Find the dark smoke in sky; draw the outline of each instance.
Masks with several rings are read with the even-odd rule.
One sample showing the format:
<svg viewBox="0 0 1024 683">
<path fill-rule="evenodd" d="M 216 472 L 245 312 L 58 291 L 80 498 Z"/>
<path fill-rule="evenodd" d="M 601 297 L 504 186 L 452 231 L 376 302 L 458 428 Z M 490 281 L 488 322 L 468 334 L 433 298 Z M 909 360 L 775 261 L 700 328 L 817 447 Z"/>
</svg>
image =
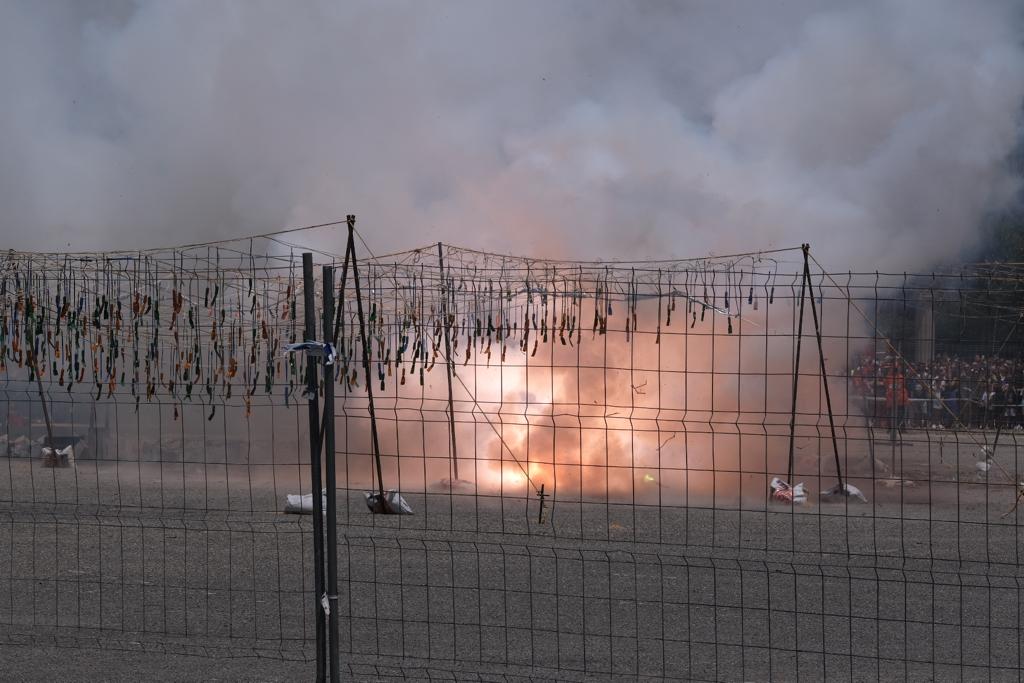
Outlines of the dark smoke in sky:
<svg viewBox="0 0 1024 683">
<path fill-rule="evenodd" d="M 655 2 L 462 2 L 96 1 L 0 2 L 0 197 L 6 246 L 27 249 L 139 248 L 254 233 L 356 215 L 375 249 L 402 248 L 436 241 L 524 254 L 609 258 L 683 256 L 794 245 L 807 240 L 831 267 L 921 267 L 975 245 L 982 220 L 1015 196 L 1018 181 L 1005 160 L 1020 138 L 1024 77 L 1020 5 L 1014 2 L 946 0 Z"/>
</svg>

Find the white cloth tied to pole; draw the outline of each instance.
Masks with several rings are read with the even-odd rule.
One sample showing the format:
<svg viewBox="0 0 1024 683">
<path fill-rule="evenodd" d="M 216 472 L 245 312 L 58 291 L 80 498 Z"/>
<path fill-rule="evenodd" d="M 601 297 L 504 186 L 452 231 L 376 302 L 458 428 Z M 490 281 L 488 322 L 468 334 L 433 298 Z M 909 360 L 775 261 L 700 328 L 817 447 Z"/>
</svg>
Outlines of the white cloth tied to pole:
<svg viewBox="0 0 1024 683">
<path fill-rule="evenodd" d="M 285 353 L 291 353 L 299 351 L 303 351 L 312 356 L 324 358 L 325 365 L 333 365 L 336 358 L 336 352 L 334 347 L 331 343 L 312 341 L 307 340 L 302 342 L 287 344 L 284 348 Z"/>
<path fill-rule="evenodd" d="M 321 605 L 325 616 L 330 616 L 330 605 L 328 595 L 324 592 L 321 597 Z"/>
</svg>

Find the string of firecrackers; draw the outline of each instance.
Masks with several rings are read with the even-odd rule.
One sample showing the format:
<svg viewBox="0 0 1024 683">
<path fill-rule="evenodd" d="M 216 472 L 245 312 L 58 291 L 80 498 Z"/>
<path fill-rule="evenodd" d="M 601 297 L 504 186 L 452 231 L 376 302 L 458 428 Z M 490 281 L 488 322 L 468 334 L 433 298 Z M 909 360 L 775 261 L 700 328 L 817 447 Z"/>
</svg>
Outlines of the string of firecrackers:
<svg viewBox="0 0 1024 683">
<path fill-rule="evenodd" d="M 301 285 L 291 256 L 287 275 L 263 273 L 250 252 L 248 268 L 222 266 L 219 252 L 204 258 L 193 254 L 58 260 L 21 254 L 4 259 L 0 275 L 0 372 L 12 366 L 72 392 L 74 387 L 88 387 L 96 401 L 128 392 L 137 404 L 168 396 L 177 404 L 200 401 L 210 406 L 209 420 L 216 414 L 216 405 L 240 398 L 249 413 L 258 390 L 269 396 L 281 384 L 286 404 L 303 384 L 303 355 L 283 353 L 284 346 L 299 342 Z M 417 253 L 401 262 L 368 264 L 368 344 L 382 390 L 390 377 L 401 387 L 412 377 L 422 384 L 442 353 L 443 335 L 450 329 L 453 358 L 468 366 L 476 353 L 488 364 L 507 361 L 509 348 L 534 357 L 542 344 L 579 345 L 585 333 L 592 339 L 608 333 L 610 319 L 622 309 L 627 339 L 638 331 L 637 302 L 657 298 L 656 344 L 681 311 L 691 329 L 710 313 L 725 316 L 730 334 L 734 319 L 742 319 L 744 307 L 773 302 L 777 262 L 770 261 L 689 262 L 680 267 L 626 268 L 616 265 L 550 264 L 477 258 L 452 249 L 447 286 L 441 288 L 436 267 Z M 339 304 L 341 319 L 336 380 L 352 391 L 360 389 L 357 368 L 362 348 L 352 298 Z M 447 296 L 448 320 L 441 319 L 441 296 Z"/>
<path fill-rule="evenodd" d="M 22 255 L 5 259 L 0 268 L 0 372 L 18 372 L 32 382 L 35 376 L 70 393 L 87 386 L 95 401 L 130 392 L 137 406 L 158 396 L 170 396 L 176 404 L 198 400 L 201 392 L 210 408 L 209 420 L 215 416 L 217 401 L 226 402 L 239 393 L 248 413 L 260 384 L 267 395 L 283 382 L 287 401 L 302 374 L 302 359 L 285 358 L 279 349 L 295 340 L 298 295 L 294 278 L 264 277 L 223 268 L 200 269 L 176 255 L 169 263 L 145 255 L 127 266 L 124 258 L 112 260 L 65 261 L 54 269 L 54 262 Z"/>
<path fill-rule="evenodd" d="M 697 269 L 656 271 L 654 279 L 631 268 L 628 281 L 620 277 L 623 269 L 574 267 L 528 266 L 524 275 L 507 269 L 484 269 L 452 259 L 447 282 L 439 282 L 437 269 L 421 253 L 395 263 L 372 263 L 368 273 L 368 337 L 381 391 L 392 376 L 399 387 L 405 385 L 408 377 L 418 377 L 420 385 L 442 355 L 443 335 L 450 328 L 453 360 L 467 366 L 475 355 L 482 355 L 487 366 L 493 361 L 506 362 L 508 350 L 512 345 L 525 355 L 534 356 L 542 344 L 578 345 L 586 331 L 592 339 L 607 332 L 616 307 L 623 301 L 626 309 L 625 331 L 627 339 L 638 330 L 637 307 L 641 299 L 657 299 L 658 318 L 655 341 L 660 344 L 662 327 L 668 328 L 680 302 L 684 302 L 687 321 L 691 328 L 704 321 L 709 311 L 726 317 L 728 333 L 733 334 L 733 319 L 756 323 L 742 317 L 744 304 L 756 311 L 760 305 L 774 302 L 777 263 L 772 260 L 770 269 L 733 270 L 713 264 Z M 360 340 L 356 332 L 354 303 L 340 302 L 338 311 L 343 321 L 338 350 L 341 361 L 338 373 L 349 390 L 359 389 L 358 358 Z M 593 318 L 588 331 L 585 300 L 592 300 Z M 441 319 L 441 296 L 447 296 L 448 321 Z"/>
</svg>

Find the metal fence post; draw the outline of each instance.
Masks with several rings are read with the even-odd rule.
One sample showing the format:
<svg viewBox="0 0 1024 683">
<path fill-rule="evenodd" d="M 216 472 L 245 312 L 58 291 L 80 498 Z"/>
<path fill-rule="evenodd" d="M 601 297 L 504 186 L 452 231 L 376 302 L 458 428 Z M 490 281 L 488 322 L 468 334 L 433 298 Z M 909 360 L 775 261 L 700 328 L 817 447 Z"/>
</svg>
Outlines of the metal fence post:
<svg viewBox="0 0 1024 683">
<path fill-rule="evenodd" d="M 329 611 L 328 615 L 330 679 L 332 683 L 340 681 L 338 617 L 337 539 L 335 426 L 334 403 L 335 365 L 324 362 L 323 370 L 324 413 L 323 417 L 326 477 L 327 592 Z M 323 333 L 325 340 L 331 340 L 334 324 L 334 268 L 324 265 L 322 278 L 323 298 Z"/>
<path fill-rule="evenodd" d="M 325 681 L 326 649 L 323 597 L 325 593 L 324 586 L 323 510 L 322 497 L 320 413 L 319 409 L 317 359 L 313 354 L 306 354 L 306 377 L 308 398 L 313 527 L 315 614 L 317 663 L 316 674 L 318 681 Z M 315 289 L 312 254 L 306 251 L 302 255 L 303 271 L 305 340 L 310 341 L 316 340 Z"/>
</svg>

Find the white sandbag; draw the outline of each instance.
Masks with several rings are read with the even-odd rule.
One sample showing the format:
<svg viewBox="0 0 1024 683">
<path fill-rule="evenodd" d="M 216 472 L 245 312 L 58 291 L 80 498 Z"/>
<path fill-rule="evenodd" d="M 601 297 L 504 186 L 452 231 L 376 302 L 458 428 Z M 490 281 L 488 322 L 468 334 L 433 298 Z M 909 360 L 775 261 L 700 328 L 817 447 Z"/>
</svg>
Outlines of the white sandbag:
<svg viewBox="0 0 1024 683">
<path fill-rule="evenodd" d="M 392 489 L 385 492 L 383 499 L 379 493 L 365 493 L 366 501 L 367 505 L 371 512 L 382 514 L 413 514 L 412 508 L 397 491 Z"/>
<path fill-rule="evenodd" d="M 10 442 L 10 452 L 12 457 L 21 458 L 31 457 L 32 443 L 25 435 L 16 437 L 13 441 Z"/>
<path fill-rule="evenodd" d="M 308 494 L 287 494 L 284 512 L 294 514 L 313 514 L 313 493 Z M 322 510 L 326 511 L 327 502 L 326 495 L 326 490 L 322 494 Z"/>
<path fill-rule="evenodd" d="M 71 467 L 75 466 L 75 459 L 73 445 L 69 445 L 64 448 L 55 450 L 49 447 L 44 446 L 42 449 L 43 463 L 43 467 Z"/>
<path fill-rule="evenodd" d="M 858 488 L 851 484 L 845 483 L 842 489 L 837 485 L 825 491 L 821 491 L 821 496 L 825 498 L 844 497 L 852 499 L 856 499 L 867 504 L 868 501 L 866 497 Z"/>
<path fill-rule="evenodd" d="M 789 503 L 796 505 L 801 505 L 805 503 L 807 497 L 805 487 L 803 483 L 799 483 L 792 487 L 786 482 L 775 476 L 770 483 L 771 495 L 771 499 L 778 502 Z"/>
</svg>

